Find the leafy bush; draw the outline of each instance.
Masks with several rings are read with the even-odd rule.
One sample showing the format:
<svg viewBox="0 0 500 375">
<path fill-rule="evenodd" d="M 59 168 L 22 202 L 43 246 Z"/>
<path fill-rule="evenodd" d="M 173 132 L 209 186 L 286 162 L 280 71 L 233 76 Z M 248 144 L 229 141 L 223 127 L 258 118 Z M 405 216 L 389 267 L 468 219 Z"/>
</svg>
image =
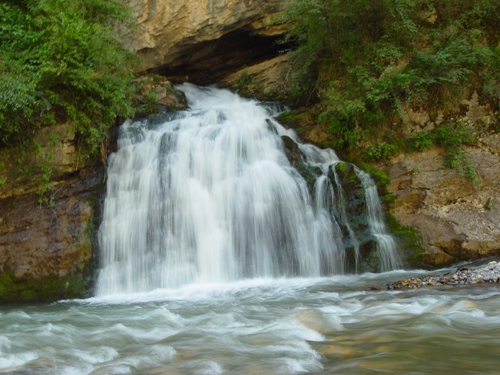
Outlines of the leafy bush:
<svg viewBox="0 0 500 375">
<path fill-rule="evenodd" d="M 369 143 L 365 151 L 365 159 L 369 161 L 376 161 L 386 159 L 393 155 L 397 150 L 397 146 L 389 144 L 385 142 L 378 142 L 375 146 Z"/>
<path fill-rule="evenodd" d="M 132 88 L 131 82 L 134 57 L 121 43 L 116 32 L 118 24 L 125 25 L 129 16 L 126 6 L 114 0 L 26 0 L 0 3 L 0 146 L 12 146 L 29 143 L 37 128 L 57 122 L 70 122 L 81 139 L 89 145 L 91 152 L 96 153 L 108 127 L 113 124 L 118 115 L 125 116 L 132 114 L 132 101 L 128 94 Z"/>
<path fill-rule="evenodd" d="M 465 95 L 470 95 L 476 89 L 494 110 L 499 108 L 500 96 L 500 1 L 494 0 L 294 0 L 288 7 L 283 19 L 294 26 L 287 38 L 296 42 L 299 46 L 291 52 L 295 75 L 295 86 L 290 95 L 300 104 L 318 102 L 323 111 L 318 120 L 328 125 L 336 146 L 348 150 L 358 149 L 359 140 L 390 143 L 381 136 L 392 132 L 395 139 L 408 122 L 406 110 L 413 107 L 438 108 L 444 110 L 457 107 Z M 428 147 L 430 141 L 421 137 L 414 145 L 418 150 Z"/>
</svg>

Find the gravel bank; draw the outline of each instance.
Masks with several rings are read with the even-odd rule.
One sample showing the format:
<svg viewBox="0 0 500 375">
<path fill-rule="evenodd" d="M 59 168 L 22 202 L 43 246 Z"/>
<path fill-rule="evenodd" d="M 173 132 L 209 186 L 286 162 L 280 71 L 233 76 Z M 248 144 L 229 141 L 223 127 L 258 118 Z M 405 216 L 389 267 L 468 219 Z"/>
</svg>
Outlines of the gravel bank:
<svg viewBox="0 0 500 375">
<path fill-rule="evenodd" d="M 396 281 L 387 285 L 387 290 L 393 290 L 416 289 L 426 286 L 453 285 L 465 285 L 483 283 L 500 283 L 500 262 L 492 261 L 485 266 L 474 268 L 465 266 L 460 268 L 454 273 L 447 273 L 442 275 L 413 277 Z"/>
</svg>

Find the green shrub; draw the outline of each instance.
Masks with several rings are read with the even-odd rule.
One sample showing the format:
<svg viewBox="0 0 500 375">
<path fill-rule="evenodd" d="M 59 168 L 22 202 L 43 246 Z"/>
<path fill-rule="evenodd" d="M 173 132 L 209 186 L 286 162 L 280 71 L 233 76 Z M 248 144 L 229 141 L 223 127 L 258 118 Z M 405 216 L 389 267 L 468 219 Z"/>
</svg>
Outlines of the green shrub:
<svg viewBox="0 0 500 375">
<path fill-rule="evenodd" d="M 289 95 L 299 103 L 319 102 L 323 112 L 317 120 L 329 126 L 336 147 L 355 151 L 360 140 L 390 143 L 381 136 L 388 130 L 398 135 L 408 123 L 407 108 L 424 107 L 428 110 L 456 108 L 465 96 L 477 90 L 493 109 L 498 109 L 500 100 L 500 49 L 498 43 L 500 36 L 500 2 L 493 0 L 357 0 L 350 1 L 329 0 L 295 0 L 289 4 L 283 19 L 294 27 L 287 36 L 299 46 L 290 53 L 295 75 L 294 87 Z M 415 150 L 426 149 L 432 141 L 422 136 L 412 141 Z"/>
<path fill-rule="evenodd" d="M 391 156 L 398 150 L 397 146 L 388 143 L 381 141 L 383 142 L 378 142 L 375 146 L 371 144 L 368 144 L 365 150 L 365 159 L 369 161 L 377 161 L 387 159 Z"/>
<path fill-rule="evenodd" d="M 134 56 L 123 47 L 116 33 L 117 26 L 126 22 L 129 16 L 126 6 L 114 0 L 77 0 L 73 1 L 53 0 L 27 0 L 0 4 L 0 146 L 10 146 L 30 143 L 34 132 L 40 127 L 58 122 L 70 122 L 81 140 L 87 144 L 91 152 L 96 153 L 108 127 L 113 124 L 118 115 L 126 116 L 132 114 L 132 100 L 128 94 L 132 87 L 131 83 Z"/>
</svg>

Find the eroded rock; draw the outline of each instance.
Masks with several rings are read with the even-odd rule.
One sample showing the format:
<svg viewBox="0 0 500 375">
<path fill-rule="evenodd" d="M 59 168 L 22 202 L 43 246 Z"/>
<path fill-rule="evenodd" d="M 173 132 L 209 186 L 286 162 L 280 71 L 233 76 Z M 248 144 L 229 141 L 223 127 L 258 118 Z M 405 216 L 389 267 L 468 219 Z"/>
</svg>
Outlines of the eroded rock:
<svg viewBox="0 0 500 375">
<path fill-rule="evenodd" d="M 176 76 L 192 82 L 204 84 L 216 82 L 218 77 L 222 77 L 232 70 L 259 62 L 278 55 L 278 46 L 274 43 L 285 31 L 284 26 L 273 23 L 273 18 L 284 5 L 280 0 L 175 0 L 163 0 L 159 1 L 145 0 L 135 0 L 130 3 L 137 20 L 138 28 L 127 37 L 131 40 L 131 49 L 143 58 L 143 63 L 139 70 L 153 71 L 166 76 Z"/>
<path fill-rule="evenodd" d="M 477 147 L 465 147 L 464 151 L 475 169 L 481 182 L 479 189 L 456 169 L 443 169 L 443 150 L 434 148 L 421 152 L 399 155 L 391 160 L 388 170 L 388 175 L 391 181 L 386 189 L 396 197 L 390 211 L 402 225 L 417 229 L 423 240 L 423 246 L 427 251 L 423 255 L 424 262 L 434 266 L 438 266 L 500 254 L 500 185 L 497 180 L 500 175 L 500 134 L 490 134 L 482 138 Z"/>
<path fill-rule="evenodd" d="M 254 97 L 260 100 L 278 100 L 286 97 L 289 89 L 291 88 L 292 80 L 291 66 L 288 61 L 288 55 L 282 55 L 272 59 L 244 68 L 224 78 L 221 82 L 222 85 L 238 90 L 239 94 L 249 97 Z"/>
<path fill-rule="evenodd" d="M 65 298 L 83 297 L 87 294 L 92 284 L 91 275 L 95 260 L 95 235 L 99 220 L 99 199 L 104 193 L 104 171 L 100 160 L 93 159 L 81 160 L 81 151 L 75 144 L 75 134 L 68 124 L 43 128 L 34 138 L 42 146 L 40 151 L 24 152 L 17 150 L 8 150 L 3 154 L 4 166 L 0 172 L 5 178 L 4 184 L 0 185 L 0 302 L 21 302 L 48 301 Z M 45 176 L 53 187 L 42 194 L 40 189 L 45 187 Z M 40 166 L 41 158 L 49 169 L 43 170 Z"/>
</svg>

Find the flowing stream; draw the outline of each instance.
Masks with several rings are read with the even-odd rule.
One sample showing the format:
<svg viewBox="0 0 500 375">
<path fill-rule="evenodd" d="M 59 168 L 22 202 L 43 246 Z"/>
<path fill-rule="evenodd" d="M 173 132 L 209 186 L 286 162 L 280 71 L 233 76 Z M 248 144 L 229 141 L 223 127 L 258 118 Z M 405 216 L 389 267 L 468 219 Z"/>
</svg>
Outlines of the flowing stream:
<svg viewBox="0 0 500 375">
<path fill-rule="evenodd" d="M 222 374 L 253 375 L 302 374 L 439 374 L 498 374 L 500 353 L 500 289 L 496 283 L 462 287 L 437 287 L 402 292 L 369 290 L 372 285 L 382 286 L 391 281 L 424 272 L 394 271 L 381 274 L 348 275 L 319 278 L 255 279 L 231 283 L 190 285 L 174 289 L 160 289 L 146 293 L 131 293 L 49 304 L 0 307 L 0 374 L 75 375 L 134 374 L 139 375 Z"/>
<path fill-rule="evenodd" d="M 108 189 L 99 235 L 102 257 L 95 298 L 44 304 L 0 306 L 0 374 L 81 375 L 132 374 L 136 375 L 225 374 L 260 375 L 297 374 L 499 374 L 500 354 L 500 289 L 495 283 L 457 288 L 443 286 L 409 291 L 386 291 L 386 283 L 406 277 L 422 275 L 424 271 L 403 271 L 395 243 L 386 230 L 375 186 L 369 175 L 354 166 L 354 174 L 359 179 L 365 204 L 366 233 L 376 245 L 381 273 L 347 274 L 347 252 L 351 251 L 356 270 L 361 267 L 362 239 L 350 217 L 345 192 L 335 168 L 340 162 L 334 152 L 300 143 L 294 133 L 281 127 L 273 118 L 277 110 L 223 90 L 183 85 L 191 110 L 142 121 L 127 121 L 121 128 L 118 151 L 109 158 Z M 314 173 L 314 181 L 307 181 L 286 158 L 282 135 L 291 138 L 301 154 L 302 163 Z M 383 290 L 370 290 L 375 285 Z"/>
</svg>

